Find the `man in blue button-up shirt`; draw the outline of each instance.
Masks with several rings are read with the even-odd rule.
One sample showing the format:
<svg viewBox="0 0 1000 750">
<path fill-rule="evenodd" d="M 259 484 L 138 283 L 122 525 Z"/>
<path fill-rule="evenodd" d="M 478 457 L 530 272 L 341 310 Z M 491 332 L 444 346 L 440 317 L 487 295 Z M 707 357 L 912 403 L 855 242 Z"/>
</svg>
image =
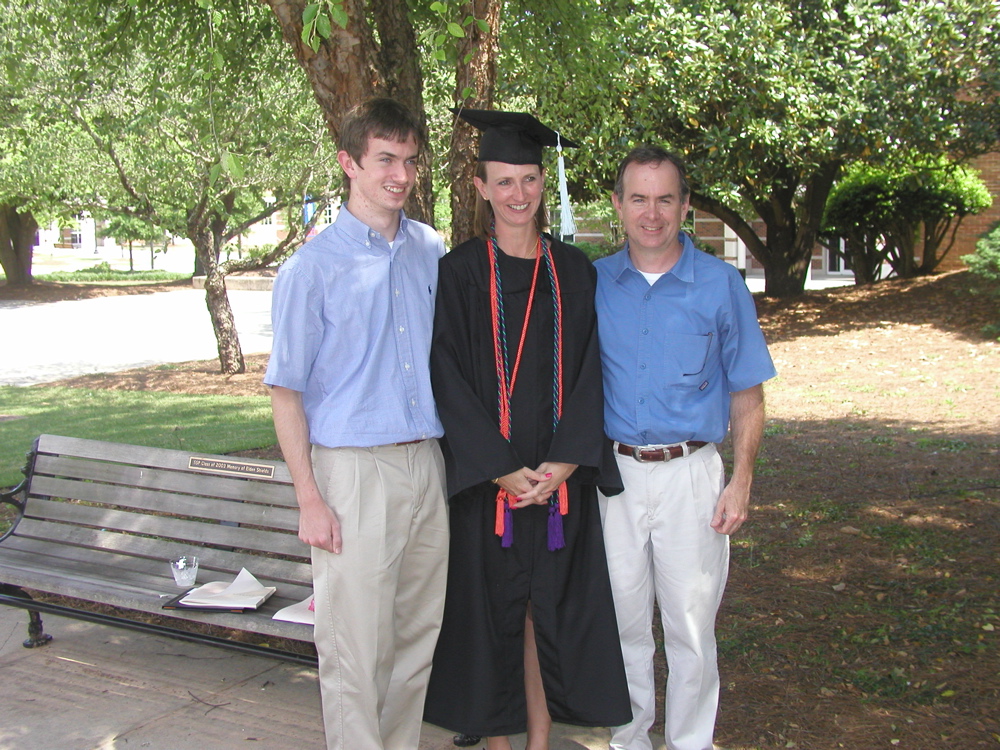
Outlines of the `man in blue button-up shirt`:
<svg viewBox="0 0 1000 750">
<path fill-rule="evenodd" d="M 689 208 L 689 191 L 681 159 L 658 147 L 639 147 L 620 166 L 613 201 L 629 240 L 622 251 L 598 262 L 597 306 L 605 389 L 606 432 L 613 439 L 625 489 L 621 495 L 601 499 L 608 561 L 633 710 L 633 722 L 613 730 L 611 746 L 614 750 L 649 750 L 648 731 L 654 718 L 652 610 L 654 594 L 661 612 L 668 669 L 665 733 L 668 750 L 710 750 L 712 746 L 719 690 L 714 624 L 728 573 L 729 538 L 747 518 L 750 487 L 764 422 L 763 382 L 775 374 L 747 287 L 735 267 L 698 250 L 680 229 Z M 732 427 L 734 465 L 728 485 L 716 446 Z"/>
<path fill-rule="evenodd" d="M 272 306 L 273 346 L 265 380 L 270 387 L 277 436 L 292 477 L 300 511 L 298 536 L 312 547 L 315 606 L 315 630 L 327 743 L 329 750 L 409 750 L 418 746 L 425 691 L 443 610 L 448 541 L 443 461 L 437 439 L 443 435 L 430 388 L 429 355 L 439 259 L 445 248 L 433 228 L 408 219 L 401 210 L 414 185 L 421 132 L 417 121 L 397 102 L 377 98 L 351 111 L 342 123 L 339 161 L 349 181 L 350 195 L 334 223 L 295 253 L 282 267 L 275 283 Z"/>
</svg>

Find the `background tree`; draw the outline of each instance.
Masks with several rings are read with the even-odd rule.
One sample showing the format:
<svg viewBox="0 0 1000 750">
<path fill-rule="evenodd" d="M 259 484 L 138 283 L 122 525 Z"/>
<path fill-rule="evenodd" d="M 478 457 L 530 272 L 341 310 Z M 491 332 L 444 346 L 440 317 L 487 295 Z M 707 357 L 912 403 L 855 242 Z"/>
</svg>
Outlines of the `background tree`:
<svg viewBox="0 0 1000 750">
<path fill-rule="evenodd" d="M 106 238 L 113 238 L 118 242 L 127 242 L 129 257 L 129 270 L 134 271 L 134 263 L 133 246 L 136 241 L 146 243 L 150 253 L 150 269 L 154 269 L 155 251 L 155 243 L 164 241 L 166 236 L 163 230 L 147 221 L 129 215 L 121 216 L 112 215 L 105 223 L 104 228 L 98 231 L 98 236 Z"/>
<path fill-rule="evenodd" d="M 471 0 L 461 6 L 465 18 L 464 31 L 452 53 L 455 74 L 452 105 L 469 109 L 493 109 L 498 63 L 502 0 Z M 457 244 L 474 236 L 472 208 L 475 204 L 476 192 L 473 180 L 476 171 L 480 132 L 456 117 L 450 119 L 447 183 L 450 187 L 451 229 L 452 244 Z M 441 39 L 439 58 L 448 58 Z"/>
<path fill-rule="evenodd" d="M 42 61 L 32 51 L 36 48 L 39 14 L 28 5 L 14 0 L 0 0 L 0 37 L 4 42 L 0 49 L 0 260 L 8 285 L 20 286 L 32 284 L 32 253 L 40 223 L 44 225 L 57 215 L 72 215 L 72 208 L 63 203 L 73 190 L 86 187 L 87 172 L 80 154 L 86 147 L 86 141 L 79 129 L 61 119 L 44 87 L 40 85 Z M 43 28 L 49 24 L 48 15 L 42 15 Z"/>
<path fill-rule="evenodd" d="M 800 294 L 821 225 L 826 199 L 841 169 L 848 164 L 880 160 L 900 148 L 926 155 L 949 153 L 960 160 L 993 147 L 996 141 L 998 70 L 997 20 L 993 0 L 895 3 L 870 0 L 847 4 L 832 0 L 762 3 L 745 0 L 637 0 L 603 18 L 595 4 L 562 0 L 519 21 L 520 35 L 510 38 L 510 53 L 500 65 L 519 69 L 514 86 L 536 96 L 540 113 L 598 145 L 573 157 L 578 162 L 593 159 L 589 171 L 604 191 L 611 186 L 609 153 L 618 155 L 637 142 L 660 141 L 683 153 L 691 168 L 693 206 L 719 217 L 734 230 L 765 269 L 768 296 Z M 585 52 L 554 57 L 548 50 L 585 38 Z M 750 224 L 755 217 L 764 221 L 766 236 L 760 240 Z"/>
<path fill-rule="evenodd" d="M 306 75 L 334 143 L 338 142 L 341 119 L 350 108 L 374 95 L 390 96 L 404 104 L 426 125 L 423 102 L 423 80 L 420 55 L 406 0 L 266 0 L 281 28 L 281 32 Z M 417 186 L 407 205 L 408 214 L 419 220 L 433 224 L 434 219 L 430 148 L 422 150 Z"/>
<path fill-rule="evenodd" d="M 168 5 L 101 5 L 90 15 L 77 12 L 74 29 L 60 31 L 58 52 L 68 56 L 51 74 L 51 96 L 61 104 L 65 117 L 78 124 L 93 142 L 89 151 L 100 174 L 94 193 L 82 202 L 91 208 L 140 219 L 191 241 L 205 277 L 206 302 L 217 339 L 221 369 L 228 374 L 246 369 L 224 283 L 228 273 L 269 264 L 304 234 L 299 216 L 304 195 L 326 200 L 334 175 L 334 162 L 319 114 L 266 8 L 235 3 L 224 12 L 200 4 L 176 2 Z M 289 236 L 267 256 L 224 261 L 221 254 L 225 245 L 265 218 L 279 212 L 287 212 Z M 206 43 L 191 45 L 197 37 Z"/>
</svg>

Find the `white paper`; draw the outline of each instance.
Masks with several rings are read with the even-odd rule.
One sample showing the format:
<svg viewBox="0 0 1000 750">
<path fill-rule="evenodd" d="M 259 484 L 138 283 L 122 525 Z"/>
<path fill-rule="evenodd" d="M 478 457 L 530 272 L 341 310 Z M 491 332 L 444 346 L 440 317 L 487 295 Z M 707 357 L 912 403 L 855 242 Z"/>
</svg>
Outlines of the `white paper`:
<svg viewBox="0 0 1000 750">
<path fill-rule="evenodd" d="M 243 567 L 233 582 L 218 581 L 207 583 L 193 590 L 180 600 L 180 605 L 215 606 L 232 609 L 239 608 L 256 608 L 276 592 L 276 587 L 265 587 Z"/>
<path fill-rule="evenodd" d="M 286 621 L 311 625 L 315 624 L 315 612 L 309 608 L 314 596 L 310 595 L 306 599 L 278 610 L 271 619 Z"/>
</svg>

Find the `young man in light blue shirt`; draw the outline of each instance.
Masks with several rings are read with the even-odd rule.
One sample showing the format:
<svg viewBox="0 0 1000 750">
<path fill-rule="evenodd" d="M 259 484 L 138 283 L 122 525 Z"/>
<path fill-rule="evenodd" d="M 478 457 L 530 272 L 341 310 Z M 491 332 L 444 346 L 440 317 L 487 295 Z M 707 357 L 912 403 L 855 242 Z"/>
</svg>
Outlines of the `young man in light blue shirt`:
<svg viewBox="0 0 1000 750">
<path fill-rule="evenodd" d="M 328 750 L 411 750 L 418 745 L 425 691 L 443 610 L 448 544 L 443 461 L 437 439 L 443 434 L 430 389 L 429 355 L 439 259 L 445 248 L 432 228 L 406 218 L 402 208 L 415 183 L 421 128 L 409 112 L 391 99 L 374 99 L 349 112 L 342 125 L 339 159 L 351 191 L 335 222 L 306 244 L 283 265 L 275 282 L 272 307 L 273 347 L 264 381 L 270 386 L 277 437 L 291 474 L 300 510 L 299 537 L 312 546 L 317 649 Z"/>
<path fill-rule="evenodd" d="M 655 703 L 651 622 L 654 596 L 660 607 L 669 673 L 666 694 L 665 738 L 668 750 L 708 750 L 712 748 L 719 689 L 714 626 L 728 574 L 729 538 L 747 518 L 750 488 L 764 421 L 763 382 L 775 374 L 748 290 L 736 268 L 696 249 L 680 228 L 689 209 L 689 191 L 681 159 L 657 146 L 634 149 L 620 165 L 613 201 L 629 240 L 621 252 L 598 261 L 597 305 L 605 389 L 605 429 L 612 438 L 625 489 L 619 496 L 600 497 L 610 575 L 633 709 L 633 722 L 612 731 L 612 750 L 649 750 Z M 716 446 L 732 428 L 734 463 L 729 484 Z"/>
</svg>

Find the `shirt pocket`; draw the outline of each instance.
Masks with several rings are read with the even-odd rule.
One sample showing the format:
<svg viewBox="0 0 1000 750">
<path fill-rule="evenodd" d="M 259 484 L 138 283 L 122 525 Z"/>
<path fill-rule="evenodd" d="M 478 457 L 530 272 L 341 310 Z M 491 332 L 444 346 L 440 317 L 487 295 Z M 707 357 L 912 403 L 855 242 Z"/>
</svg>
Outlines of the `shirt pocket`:
<svg viewBox="0 0 1000 750">
<path fill-rule="evenodd" d="M 664 385 L 670 387 L 703 388 L 718 369 L 719 359 L 717 338 L 714 333 L 694 334 L 666 333 L 664 340 Z"/>
</svg>

